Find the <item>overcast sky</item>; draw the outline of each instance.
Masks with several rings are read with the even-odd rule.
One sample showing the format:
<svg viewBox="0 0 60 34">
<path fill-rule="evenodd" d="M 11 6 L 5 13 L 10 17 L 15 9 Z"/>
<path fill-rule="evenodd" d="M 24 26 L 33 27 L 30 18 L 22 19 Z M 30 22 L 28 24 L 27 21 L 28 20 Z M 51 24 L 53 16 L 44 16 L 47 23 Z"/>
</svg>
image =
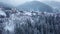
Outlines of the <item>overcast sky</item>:
<svg viewBox="0 0 60 34">
<path fill-rule="evenodd" d="M 56 1 L 60 2 L 60 0 L 0 0 L 0 2 L 2 2 L 14 5 L 16 6 L 23 3 L 31 1 Z"/>
</svg>

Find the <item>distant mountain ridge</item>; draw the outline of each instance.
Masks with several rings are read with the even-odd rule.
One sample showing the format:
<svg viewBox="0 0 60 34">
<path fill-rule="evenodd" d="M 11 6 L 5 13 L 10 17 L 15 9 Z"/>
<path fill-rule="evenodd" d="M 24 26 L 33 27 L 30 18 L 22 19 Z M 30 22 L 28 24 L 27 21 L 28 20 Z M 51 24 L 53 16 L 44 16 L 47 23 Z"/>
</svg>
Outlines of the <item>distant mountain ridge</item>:
<svg viewBox="0 0 60 34">
<path fill-rule="evenodd" d="M 50 6 L 43 3 L 39 1 L 30 1 L 32 2 L 27 2 L 23 4 L 18 6 L 17 8 L 21 10 L 28 11 L 32 10 L 37 11 L 38 10 L 44 12 L 44 11 L 49 12 L 53 12 L 52 7 L 50 7 Z"/>
</svg>

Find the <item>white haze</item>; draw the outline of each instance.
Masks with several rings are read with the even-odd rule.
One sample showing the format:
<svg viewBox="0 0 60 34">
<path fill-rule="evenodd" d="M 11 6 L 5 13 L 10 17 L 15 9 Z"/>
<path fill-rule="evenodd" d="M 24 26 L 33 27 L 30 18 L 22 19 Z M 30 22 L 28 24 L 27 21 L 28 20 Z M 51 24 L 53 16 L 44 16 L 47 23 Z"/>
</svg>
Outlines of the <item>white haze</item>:
<svg viewBox="0 0 60 34">
<path fill-rule="evenodd" d="M 17 6 L 26 2 L 35 1 L 56 1 L 60 2 L 60 0 L 0 0 L 0 2 L 1 2 L 13 5 L 13 6 Z"/>
</svg>

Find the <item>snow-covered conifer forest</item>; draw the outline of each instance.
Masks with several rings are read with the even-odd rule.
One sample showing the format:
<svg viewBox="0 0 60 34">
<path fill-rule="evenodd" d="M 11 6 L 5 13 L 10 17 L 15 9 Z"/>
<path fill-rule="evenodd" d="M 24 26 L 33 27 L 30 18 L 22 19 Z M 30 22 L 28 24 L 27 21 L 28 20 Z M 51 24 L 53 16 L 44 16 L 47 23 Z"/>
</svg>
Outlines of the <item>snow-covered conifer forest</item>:
<svg viewBox="0 0 60 34">
<path fill-rule="evenodd" d="M 25 11 L 17 11 L 13 10 L 15 11 L 10 10 L 6 11 L 8 10 L 4 11 L 0 10 L 1 14 L 0 12 L 0 34 L 60 34 L 60 14 L 58 13 L 53 13 L 41 12 L 33 11 L 29 12 Z M 13 12 L 10 12 L 11 11 Z"/>
</svg>

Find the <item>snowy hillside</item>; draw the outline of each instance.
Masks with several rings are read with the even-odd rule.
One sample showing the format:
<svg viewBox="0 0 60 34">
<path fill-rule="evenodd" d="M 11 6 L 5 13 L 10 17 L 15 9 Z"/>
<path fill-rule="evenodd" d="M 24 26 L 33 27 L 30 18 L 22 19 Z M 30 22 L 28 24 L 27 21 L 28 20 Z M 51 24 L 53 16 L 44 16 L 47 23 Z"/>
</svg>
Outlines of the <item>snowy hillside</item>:
<svg viewBox="0 0 60 34">
<path fill-rule="evenodd" d="M 2 23 L 4 26 L 1 26 L 0 29 L 2 29 L 2 30 L 0 30 L 0 34 L 2 32 L 3 34 L 17 34 L 18 33 L 18 34 L 47 34 L 48 33 L 49 34 L 50 33 L 50 34 L 53 34 L 54 33 L 54 34 L 59 34 L 60 28 L 59 28 L 60 27 L 60 23 L 59 22 L 60 22 L 60 14 L 57 14 L 57 13 L 48 13 L 48 12 L 36 12 L 36 11 L 31 11 L 31 12 L 24 11 L 22 12 L 22 11 L 21 12 L 13 13 L 13 14 L 10 14 L 10 17 L 9 18 L 4 18 L 4 19 L 2 19 L 0 18 L 1 19 L 0 21 L 4 21 Z M 3 29 L 2 28 L 3 28 Z"/>
</svg>

